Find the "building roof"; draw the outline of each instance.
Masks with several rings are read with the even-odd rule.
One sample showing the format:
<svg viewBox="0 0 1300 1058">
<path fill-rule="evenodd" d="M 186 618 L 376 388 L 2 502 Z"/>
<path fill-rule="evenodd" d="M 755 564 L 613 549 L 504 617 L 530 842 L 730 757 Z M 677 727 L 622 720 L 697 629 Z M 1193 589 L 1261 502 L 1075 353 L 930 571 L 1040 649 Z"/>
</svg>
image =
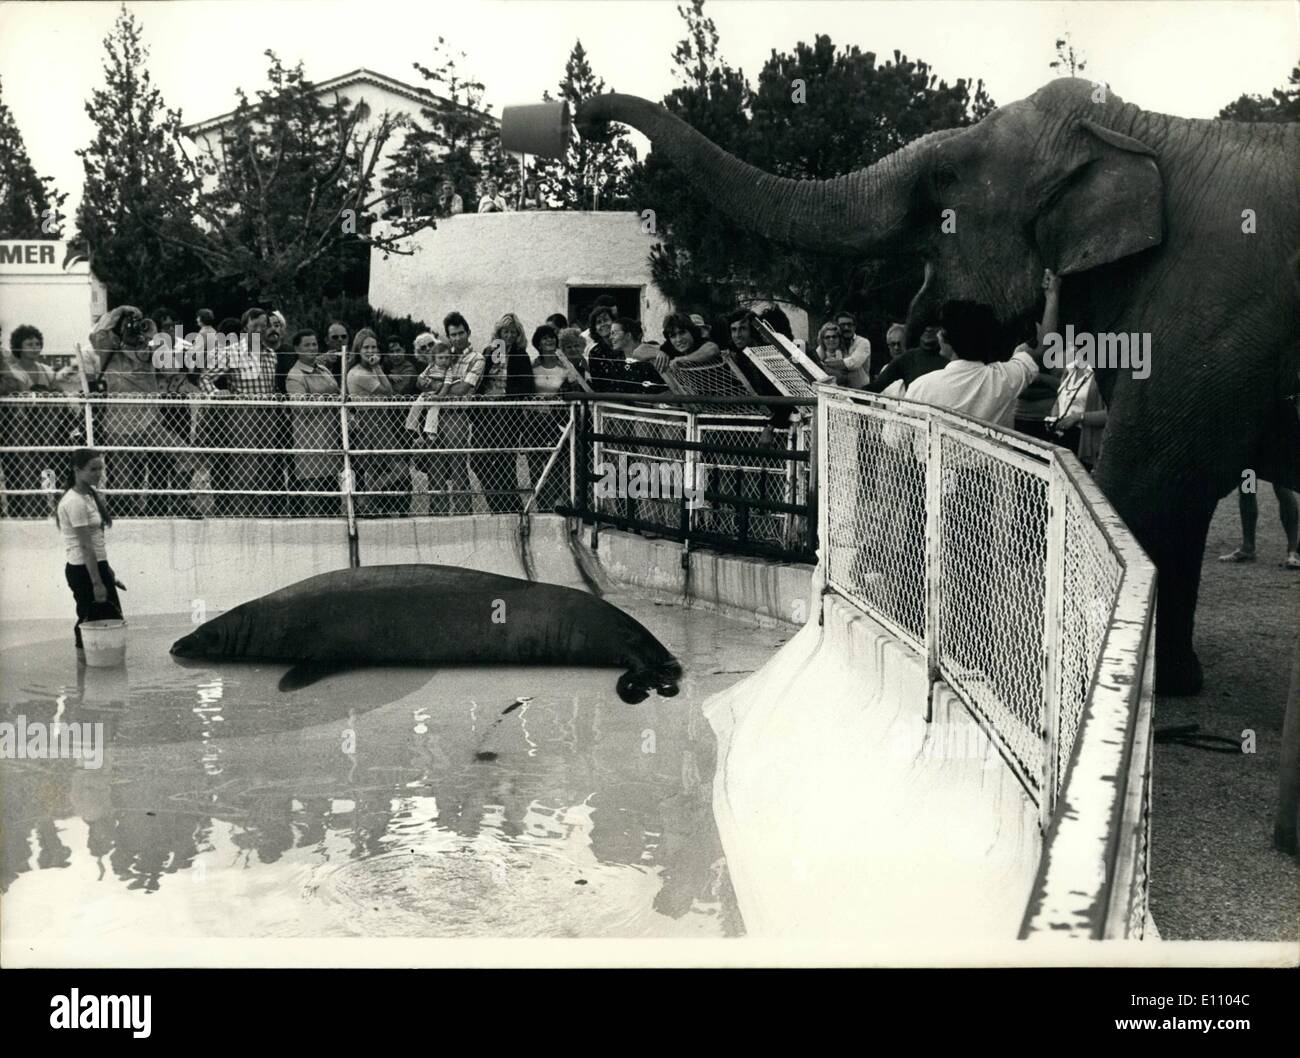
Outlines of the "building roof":
<svg viewBox="0 0 1300 1058">
<path fill-rule="evenodd" d="M 450 105 L 448 100 L 428 90 L 364 68 L 358 69 L 327 80 L 313 83 L 317 95 L 338 92 L 351 86 L 368 84 L 383 88 L 424 107 L 436 108 Z M 192 138 L 222 128 L 234 118 L 235 109 L 218 116 L 183 126 L 181 131 Z M 485 114 L 492 121 L 491 115 Z"/>
</svg>

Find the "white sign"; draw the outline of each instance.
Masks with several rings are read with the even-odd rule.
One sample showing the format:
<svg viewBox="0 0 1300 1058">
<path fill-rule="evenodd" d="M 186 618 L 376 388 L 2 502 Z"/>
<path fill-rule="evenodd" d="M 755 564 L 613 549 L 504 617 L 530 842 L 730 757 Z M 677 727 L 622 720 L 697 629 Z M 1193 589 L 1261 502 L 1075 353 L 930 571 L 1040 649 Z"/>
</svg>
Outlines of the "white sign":
<svg viewBox="0 0 1300 1058">
<path fill-rule="evenodd" d="M 0 274 L 62 274 L 65 243 L 61 240 L 0 240 Z"/>
</svg>

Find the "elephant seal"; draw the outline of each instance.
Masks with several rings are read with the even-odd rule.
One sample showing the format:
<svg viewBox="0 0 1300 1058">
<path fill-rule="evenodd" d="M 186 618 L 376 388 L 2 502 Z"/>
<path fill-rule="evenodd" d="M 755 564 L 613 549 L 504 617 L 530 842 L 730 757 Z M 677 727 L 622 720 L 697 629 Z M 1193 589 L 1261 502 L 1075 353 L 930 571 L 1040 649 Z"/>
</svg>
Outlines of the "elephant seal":
<svg viewBox="0 0 1300 1058">
<path fill-rule="evenodd" d="M 578 590 L 450 566 L 409 564 L 346 569 L 318 575 L 238 606 L 210 620 L 174 643 L 170 654 L 183 658 L 254 659 L 295 663 L 279 684 L 282 691 L 306 686 L 331 671 L 367 664 L 515 664 L 628 667 L 615 685 L 620 698 L 629 704 L 644 700 L 651 688 L 667 698 L 676 694 L 682 665 L 645 627 L 612 604 Z"/>
</svg>

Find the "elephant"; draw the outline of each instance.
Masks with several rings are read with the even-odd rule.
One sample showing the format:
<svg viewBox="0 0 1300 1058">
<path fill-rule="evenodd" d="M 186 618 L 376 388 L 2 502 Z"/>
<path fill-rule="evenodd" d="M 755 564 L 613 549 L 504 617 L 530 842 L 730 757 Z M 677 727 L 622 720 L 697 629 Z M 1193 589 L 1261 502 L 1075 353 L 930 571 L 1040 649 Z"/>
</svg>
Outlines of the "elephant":
<svg viewBox="0 0 1300 1058">
<path fill-rule="evenodd" d="M 1109 421 L 1095 475 L 1101 489 L 1158 568 L 1157 693 L 1194 694 L 1203 684 L 1192 635 L 1203 551 L 1216 502 L 1242 483 L 1244 471 L 1294 489 L 1300 484 L 1300 428 L 1287 396 L 1295 392 L 1300 345 L 1297 339 L 1296 249 L 1300 244 L 1300 125 L 1193 120 L 1143 110 L 1092 81 L 1062 77 L 970 126 L 930 133 L 860 171 L 828 180 L 788 179 L 765 173 L 725 152 L 660 105 L 622 93 L 594 96 L 581 105 L 573 121 L 581 131 L 615 120 L 640 130 L 693 184 L 699 194 L 739 225 L 784 244 L 869 258 L 902 251 L 925 261 L 925 278 L 907 313 L 909 346 L 949 299 L 988 303 L 1006 329 L 1008 353 L 1037 312 L 1045 267 L 1064 276 L 1060 324 L 1082 332 L 1150 335 L 1151 357 L 1145 371 L 1098 370 Z"/>
</svg>

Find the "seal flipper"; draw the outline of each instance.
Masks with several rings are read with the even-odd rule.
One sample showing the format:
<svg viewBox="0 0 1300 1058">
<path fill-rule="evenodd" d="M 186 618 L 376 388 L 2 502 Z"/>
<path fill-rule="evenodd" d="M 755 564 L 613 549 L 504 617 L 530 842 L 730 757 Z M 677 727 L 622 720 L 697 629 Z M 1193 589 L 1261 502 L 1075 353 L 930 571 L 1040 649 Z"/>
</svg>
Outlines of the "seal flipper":
<svg viewBox="0 0 1300 1058">
<path fill-rule="evenodd" d="M 616 682 L 616 691 L 620 699 L 626 704 L 636 704 L 644 700 L 649 695 L 648 687 L 643 673 L 638 670 L 630 669 L 620 676 Z"/>
<path fill-rule="evenodd" d="M 310 686 L 329 676 L 356 668 L 354 664 L 346 662 L 302 661 L 294 664 L 281 678 L 278 684 L 278 689 L 283 692 L 294 691 Z"/>
</svg>

